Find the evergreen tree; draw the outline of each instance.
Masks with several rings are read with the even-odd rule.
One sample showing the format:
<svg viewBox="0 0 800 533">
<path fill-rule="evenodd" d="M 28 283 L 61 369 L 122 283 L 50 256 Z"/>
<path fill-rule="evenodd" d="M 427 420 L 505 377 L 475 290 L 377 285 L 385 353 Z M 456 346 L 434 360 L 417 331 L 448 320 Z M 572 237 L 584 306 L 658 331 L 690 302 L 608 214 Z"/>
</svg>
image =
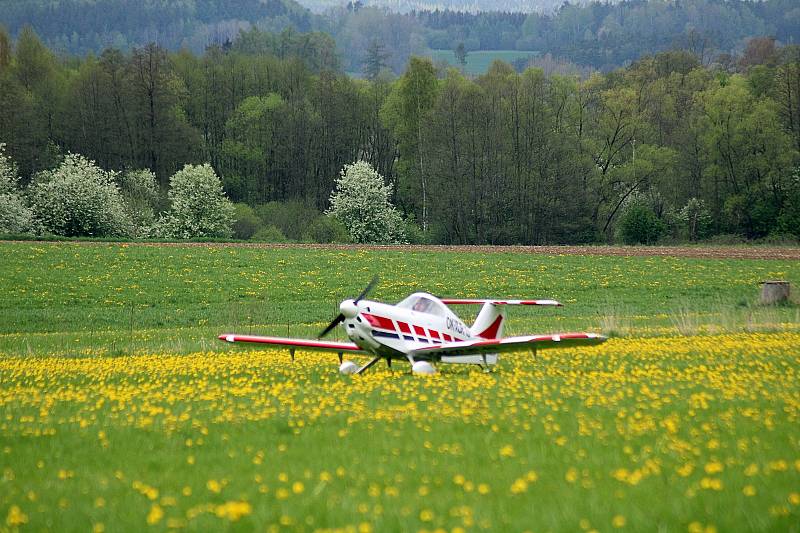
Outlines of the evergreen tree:
<svg viewBox="0 0 800 533">
<path fill-rule="evenodd" d="M 385 45 L 377 39 L 372 39 L 367 47 L 366 54 L 363 65 L 363 72 L 367 79 L 371 81 L 375 81 L 381 71 L 387 67 L 387 60 L 390 55 L 385 49 Z"/>
</svg>

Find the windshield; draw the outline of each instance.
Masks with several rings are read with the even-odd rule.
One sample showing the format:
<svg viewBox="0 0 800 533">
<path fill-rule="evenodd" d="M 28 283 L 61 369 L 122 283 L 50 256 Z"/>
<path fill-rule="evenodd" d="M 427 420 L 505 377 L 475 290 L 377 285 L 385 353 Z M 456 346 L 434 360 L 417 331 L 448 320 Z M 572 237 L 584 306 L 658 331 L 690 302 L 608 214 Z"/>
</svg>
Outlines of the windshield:
<svg viewBox="0 0 800 533">
<path fill-rule="evenodd" d="M 432 314 L 440 316 L 444 316 L 445 312 L 443 304 L 425 295 L 413 294 L 398 304 L 399 307 L 410 309 L 416 312 Z"/>
</svg>

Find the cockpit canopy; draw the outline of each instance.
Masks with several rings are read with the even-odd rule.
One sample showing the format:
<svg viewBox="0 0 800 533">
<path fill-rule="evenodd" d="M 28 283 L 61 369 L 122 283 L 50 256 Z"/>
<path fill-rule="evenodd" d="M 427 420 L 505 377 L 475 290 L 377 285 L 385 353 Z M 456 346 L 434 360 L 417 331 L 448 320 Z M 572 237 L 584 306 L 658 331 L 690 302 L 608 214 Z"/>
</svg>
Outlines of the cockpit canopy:
<svg viewBox="0 0 800 533">
<path fill-rule="evenodd" d="M 398 307 L 409 309 L 413 311 L 430 314 L 438 316 L 447 316 L 447 308 L 441 301 L 429 294 L 425 293 L 414 293 L 397 304 Z"/>
</svg>

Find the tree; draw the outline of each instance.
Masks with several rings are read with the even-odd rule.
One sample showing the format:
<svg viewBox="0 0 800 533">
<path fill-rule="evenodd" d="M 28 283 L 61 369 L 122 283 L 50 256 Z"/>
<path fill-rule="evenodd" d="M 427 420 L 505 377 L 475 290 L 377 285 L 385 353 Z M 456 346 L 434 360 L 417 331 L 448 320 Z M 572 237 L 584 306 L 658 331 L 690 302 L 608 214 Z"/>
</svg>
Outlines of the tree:
<svg viewBox="0 0 800 533">
<path fill-rule="evenodd" d="M 384 122 L 394 133 L 399 142 L 400 156 L 398 172 L 403 192 L 401 199 L 412 207 L 417 207 L 416 198 L 421 198 L 421 220 L 424 233 L 428 228 L 428 178 L 423 149 L 423 123 L 435 100 L 437 92 L 437 84 L 435 68 L 429 58 L 412 57 L 406 71 L 395 87 L 384 105 L 381 113 Z"/>
<path fill-rule="evenodd" d="M 207 237 L 231 237 L 234 220 L 234 207 L 224 193 L 220 179 L 209 164 L 197 166 L 188 164 L 170 178 L 170 188 L 168 196 L 171 205 L 169 210 L 158 223 L 158 234 L 168 238 L 189 239 Z"/>
<path fill-rule="evenodd" d="M 392 190 L 391 185 L 384 185 L 384 179 L 365 161 L 359 161 L 349 165 L 345 165 L 340 176 L 336 181 L 336 187 L 330 198 L 331 208 L 325 213 L 341 222 L 346 228 L 353 241 L 357 243 L 399 243 L 405 240 L 403 221 L 399 214 L 389 200 Z"/>
<path fill-rule="evenodd" d="M 118 173 L 104 171 L 93 162 L 78 154 L 69 153 L 56 169 L 39 173 L 34 179 L 30 194 L 35 218 L 44 231 L 63 236 L 93 236 L 97 237 L 130 235 L 132 223 L 126 211 L 121 194 L 115 182 Z"/>
<path fill-rule="evenodd" d="M 7 233 L 26 233 L 33 230 L 33 219 L 31 210 L 26 206 L 17 187 L 18 180 L 16 167 L 11 160 L 5 153 L 5 145 L 0 142 L 0 234 Z"/>
<path fill-rule="evenodd" d="M 364 73 L 367 79 L 371 81 L 375 81 L 382 70 L 388 67 L 387 59 L 391 55 L 385 49 L 385 45 L 377 39 L 372 39 L 366 51 L 366 55 L 364 61 Z"/>
<path fill-rule="evenodd" d="M 618 232 L 623 242 L 630 245 L 635 244 L 654 244 L 665 231 L 664 223 L 660 220 L 650 208 L 642 203 L 637 201 L 628 205 L 618 225 Z"/>
<path fill-rule="evenodd" d="M 149 236 L 155 221 L 155 210 L 159 197 L 159 192 L 155 174 L 146 168 L 141 170 L 133 170 L 117 174 L 117 178 L 126 211 L 131 221 L 131 236 L 135 238 L 143 238 Z"/>
<path fill-rule="evenodd" d="M 711 217 L 709 211 L 707 210 L 703 201 L 693 197 L 687 203 L 678 214 L 678 218 L 681 223 L 683 232 L 683 236 L 691 241 L 695 241 L 708 235 L 711 227 Z"/>
<path fill-rule="evenodd" d="M 175 74 L 173 65 L 166 51 L 154 44 L 149 44 L 143 48 L 134 50 L 128 63 L 126 75 L 129 84 L 132 126 L 136 134 L 137 157 L 136 166 L 145 166 L 154 172 L 163 179 L 177 168 L 181 161 L 192 160 L 195 147 L 200 145 L 198 133 L 186 121 L 182 106 L 186 91 L 183 81 Z"/>
<path fill-rule="evenodd" d="M 778 56 L 774 37 L 758 37 L 749 40 L 747 44 L 740 60 L 740 65 L 745 69 L 757 65 L 775 66 Z"/>
<path fill-rule="evenodd" d="M 4 72 L 11 64 L 12 50 L 11 40 L 5 27 L 0 24 L 0 73 Z"/>
<path fill-rule="evenodd" d="M 228 178 L 257 177 L 235 187 L 229 187 L 232 197 L 236 200 L 246 200 L 252 203 L 280 196 L 280 189 L 286 186 L 289 177 L 284 174 L 287 163 L 284 158 L 286 152 L 280 144 L 283 139 L 280 131 L 285 123 L 286 107 L 284 100 L 277 94 L 271 93 L 266 96 L 252 96 L 243 100 L 226 122 L 225 131 L 226 137 L 222 145 L 222 152 L 225 162 L 221 172 Z"/>
<path fill-rule="evenodd" d="M 235 220 L 233 228 L 234 237 L 238 239 L 248 240 L 262 228 L 262 224 L 260 219 L 255 213 L 252 207 L 243 203 L 234 204 L 235 212 Z"/>
<path fill-rule="evenodd" d="M 458 61 L 462 66 L 462 67 L 466 66 L 467 51 L 463 42 L 459 42 L 458 46 L 455 48 L 454 52 L 455 56 Z"/>
</svg>

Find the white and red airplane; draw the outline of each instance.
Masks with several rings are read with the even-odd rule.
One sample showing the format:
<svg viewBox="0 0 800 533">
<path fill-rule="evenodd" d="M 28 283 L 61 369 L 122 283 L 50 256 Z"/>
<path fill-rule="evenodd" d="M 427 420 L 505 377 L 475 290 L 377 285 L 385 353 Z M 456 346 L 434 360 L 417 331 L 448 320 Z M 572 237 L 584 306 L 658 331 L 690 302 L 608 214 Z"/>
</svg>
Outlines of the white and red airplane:
<svg viewBox="0 0 800 533">
<path fill-rule="evenodd" d="M 604 336 L 593 333 L 571 333 L 502 337 L 506 305 L 562 306 L 558 301 L 551 300 L 441 299 L 424 292 L 414 293 L 395 305 L 363 299 L 375 284 L 378 278 L 374 278 L 357 298 L 342 301 L 339 307 L 340 313 L 320 334 L 317 340 L 245 335 L 226 333 L 218 338 L 228 342 L 257 343 L 287 347 L 293 360 L 296 350 L 322 351 L 338 353 L 340 363 L 339 371 L 344 374 L 361 374 L 383 358 L 390 367 L 393 360 L 408 360 L 415 374 L 435 374 L 434 362 L 469 364 L 476 364 L 487 370 L 496 363 L 500 352 L 530 351 L 535 355 L 537 349 L 593 345 L 606 341 Z M 473 326 L 467 327 L 447 306 L 454 304 L 483 304 Z M 319 340 L 340 323 L 344 324 L 347 335 L 352 342 L 340 342 Z M 372 359 L 361 367 L 343 358 L 343 354 L 357 354 L 372 355 Z"/>
</svg>

